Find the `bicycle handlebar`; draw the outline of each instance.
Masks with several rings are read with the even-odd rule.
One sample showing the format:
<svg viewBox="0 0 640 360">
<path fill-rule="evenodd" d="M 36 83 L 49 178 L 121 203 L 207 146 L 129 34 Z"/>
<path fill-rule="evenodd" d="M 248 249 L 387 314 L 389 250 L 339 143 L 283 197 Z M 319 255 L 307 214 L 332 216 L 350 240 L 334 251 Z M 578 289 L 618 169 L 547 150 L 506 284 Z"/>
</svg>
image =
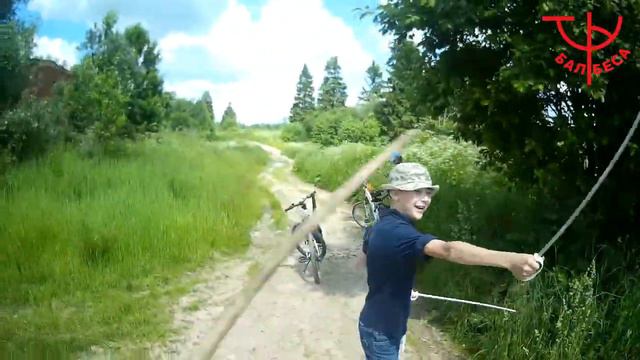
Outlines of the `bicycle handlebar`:
<svg viewBox="0 0 640 360">
<path fill-rule="evenodd" d="M 314 198 L 316 194 L 316 193 L 315 189 L 314 191 L 304 197 L 303 199 L 296 203 L 293 203 L 288 207 L 284 210 L 286 212 L 296 207 L 301 206 L 305 206 L 305 201 L 310 198 Z"/>
</svg>

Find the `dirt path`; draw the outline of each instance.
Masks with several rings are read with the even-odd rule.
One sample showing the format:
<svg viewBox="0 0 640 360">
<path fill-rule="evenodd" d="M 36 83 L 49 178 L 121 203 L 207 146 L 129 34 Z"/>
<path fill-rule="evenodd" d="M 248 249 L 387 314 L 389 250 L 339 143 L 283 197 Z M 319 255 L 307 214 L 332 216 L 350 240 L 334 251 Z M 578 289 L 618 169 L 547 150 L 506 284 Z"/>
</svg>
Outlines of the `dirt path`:
<svg viewBox="0 0 640 360">
<path fill-rule="evenodd" d="M 366 295 L 366 275 L 364 269 L 358 266 L 362 231 L 351 219 L 350 206 L 345 203 L 321 224 L 328 247 L 327 255 L 321 266 L 322 284 L 315 285 L 311 276 L 302 276 L 302 265 L 297 262 L 297 253 L 292 254 L 280 267 L 253 300 L 220 345 L 213 359 L 363 359 L 357 328 L 357 319 Z M 195 276 L 204 276 L 207 280 L 182 299 L 176 310 L 176 327 L 183 331 L 168 343 L 152 352 L 152 358 L 187 359 L 196 347 L 206 345 L 201 343 L 209 329 L 215 326 L 216 319 L 255 270 L 262 256 L 268 255 L 270 244 L 283 239 L 287 234 L 275 229 L 268 210 L 252 234 L 253 246 L 243 257 L 227 261 L 213 269 L 205 269 Z M 272 157 L 272 163 L 261 176 L 282 205 L 287 205 L 298 200 L 315 188 L 292 175 L 292 161 L 281 155 L 277 149 L 260 144 Z M 441 334 L 426 324 L 421 324 L 419 335 L 411 336 L 404 359 L 451 359 L 449 347 Z M 317 188 L 318 206 L 322 207 L 330 193 Z M 298 220 L 297 214 L 289 214 L 290 225 Z"/>
</svg>

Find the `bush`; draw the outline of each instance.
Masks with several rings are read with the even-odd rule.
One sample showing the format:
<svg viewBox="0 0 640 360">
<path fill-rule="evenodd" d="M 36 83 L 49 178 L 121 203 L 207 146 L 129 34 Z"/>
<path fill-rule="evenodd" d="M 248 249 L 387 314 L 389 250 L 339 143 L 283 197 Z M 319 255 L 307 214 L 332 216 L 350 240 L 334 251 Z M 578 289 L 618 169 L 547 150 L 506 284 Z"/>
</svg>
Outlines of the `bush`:
<svg viewBox="0 0 640 360">
<path fill-rule="evenodd" d="M 343 145 L 319 149 L 313 145 L 302 150 L 298 150 L 295 157 L 294 170 L 296 174 L 306 181 L 311 182 L 322 188 L 333 191 L 356 172 L 359 168 L 376 155 L 381 149 L 377 147 L 369 146 L 361 144 L 345 144 Z"/>
<path fill-rule="evenodd" d="M 343 121 L 345 117 L 349 116 L 347 112 L 338 110 L 330 110 L 332 111 L 318 112 L 315 113 L 306 120 L 308 129 L 310 127 L 310 139 L 314 142 L 326 146 L 338 145 L 340 142 L 338 138 L 338 134 L 341 121 Z"/>
<path fill-rule="evenodd" d="M 169 100 L 169 107 L 167 113 L 167 119 L 165 122 L 168 128 L 179 131 L 189 129 L 198 129 L 208 131 L 215 133 L 212 118 L 206 107 L 205 103 L 201 101 L 194 102 L 184 99 L 177 98 Z"/>
<path fill-rule="evenodd" d="M 381 142 L 380 134 L 381 130 L 380 125 L 375 118 L 357 109 L 344 107 L 325 111 L 317 111 L 308 115 L 305 119 L 303 123 L 311 141 L 326 146 L 333 146 L 348 143 L 362 143 L 376 145 Z"/>
<path fill-rule="evenodd" d="M 348 118 L 341 123 L 338 135 L 338 140 L 341 142 L 345 142 L 369 144 L 375 144 L 379 141 L 380 131 L 380 124 L 374 119 L 369 117 L 364 120 L 353 118 Z"/>
<path fill-rule="evenodd" d="M 428 168 L 433 178 L 434 182 L 445 180 L 448 185 L 464 185 L 469 187 L 473 186 L 474 181 L 478 180 L 483 176 L 492 176 L 487 172 L 482 172 L 484 161 L 480 152 L 482 150 L 471 143 L 463 141 L 458 141 L 449 136 L 435 135 L 429 132 L 423 132 L 403 153 L 405 161 L 419 162 Z"/>
<path fill-rule="evenodd" d="M 0 152 L 4 152 L 4 160 L 0 160 L 0 162 L 6 163 L 14 161 L 21 161 L 38 156 L 43 154 L 54 145 L 64 139 L 67 129 L 60 102 L 54 101 L 44 101 L 32 99 L 23 103 L 15 109 L 8 111 L 0 117 Z"/>
<path fill-rule="evenodd" d="M 92 128 L 98 140 L 107 141 L 119 136 L 128 136 L 132 137 L 135 133 L 135 129 L 125 127 L 128 123 L 126 115 L 128 97 L 121 92 L 117 73 L 115 71 L 99 72 L 89 58 L 81 64 L 74 68 L 74 80 L 65 88 L 64 95 L 65 109 L 73 130 L 79 133 L 85 133 Z"/>
<path fill-rule="evenodd" d="M 307 140 L 307 134 L 304 126 L 300 123 L 289 123 L 282 129 L 281 136 L 281 140 L 288 142 L 301 142 Z"/>
</svg>

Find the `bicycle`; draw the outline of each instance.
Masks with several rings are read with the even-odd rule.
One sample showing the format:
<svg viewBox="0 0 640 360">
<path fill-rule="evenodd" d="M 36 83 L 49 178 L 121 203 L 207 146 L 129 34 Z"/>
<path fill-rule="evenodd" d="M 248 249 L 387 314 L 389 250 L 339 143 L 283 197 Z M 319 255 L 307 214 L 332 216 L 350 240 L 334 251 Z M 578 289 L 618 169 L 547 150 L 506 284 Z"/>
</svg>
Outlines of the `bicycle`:
<svg viewBox="0 0 640 360">
<path fill-rule="evenodd" d="M 357 224 L 362 228 L 366 228 L 372 225 L 379 220 L 379 210 L 380 206 L 383 206 L 383 202 L 389 195 L 387 191 L 381 190 L 375 191 L 369 182 L 365 182 L 362 186 L 365 199 L 357 202 L 353 205 L 352 212 L 352 217 Z M 404 162 L 402 154 L 398 151 L 393 151 L 389 161 L 393 166 Z"/>
<path fill-rule="evenodd" d="M 298 262 L 306 264 L 305 265 L 303 272 L 306 273 L 309 266 L 311 263 L 313 274 L 315 284 L 320 284 L 320 263 L 324 258 L 326 254 L 327 248 L 323 235 L 321 227 L 319 225 L 307 235 L 303 243 L 295 246 L 301 255 Z M 300 201 L 292 204 L 283 211 L 287 212 L 299 206 L 302 211 L 302 220 L 294 225 L 292 228 L 292 233 L 311 216 L 311 212 L 308 211 L 306 201 L 311 198 L 312 206 L 312 211 L 315 211 L 317 207 L 315 195 L 316 195 L 316 190 L 307 195 Z"/>
<path fill-rule="evenodd" d="M 352 217 L 357 224 L 362 228 L 365 228 L 372 225 L 379 220 L 379 208 L 387 195 L 387 192 L 381 190 L 375 191 L 370 183 L 363 183 L 362 188 L 365 199 L 357 202 L 353 205 L 352 212 Z"/>
</svg>

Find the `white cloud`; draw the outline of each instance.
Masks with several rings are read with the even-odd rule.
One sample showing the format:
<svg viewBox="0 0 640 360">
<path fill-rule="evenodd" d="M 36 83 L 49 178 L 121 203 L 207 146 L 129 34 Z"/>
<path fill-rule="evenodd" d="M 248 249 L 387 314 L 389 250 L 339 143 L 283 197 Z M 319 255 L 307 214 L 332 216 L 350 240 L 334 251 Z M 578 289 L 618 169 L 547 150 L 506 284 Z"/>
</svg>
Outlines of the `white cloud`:
<svg viewBox="0 0 640 360">
<path fill-rule="evenodd" d="M 177 32 L 169 34 L 159 42 L 164 61 L 161 68 L 167 79 L 166 89 L 175 91 L 180 96 L 195 98 L 200 96 L 205 89 L 210 91 L 218 119 L 230 101 L 238 116 L 239 121 L 247 124 L 261 122 L 278 122 L 288 115 L 295 92 L 295 86 L 303 64 L 307 64 L 314 79 L 314 86 L 317 91 L 323 79 L 325 62 L 332 56 L 337 56 L 349 94 L 348 104 L 354 104 L 364 83 L 365 73 L 373 58 L 356 38 L 351 28 L 340 19 L 329 13 L 320 0 L 269 0 L 261 9 L 257 19 L 253 19 L 248 9 L 234 0 L 229 0 L 226 8 L 205 36 L 194 36 Z M 172 74 L 180 72 L 181 64 L 193 62 L 183 55 L 197 48 L 206 49 L 209 56 L 207 68 L 201 68 L 201 79 L 218 78 L 221 74 L 230 79 L 225 82 L 219 82 L 190 79 L 171 80 Z"/>
<path fill-rule="evenodd" d="M 78 62 L 78 56 L 76 48 L 77 44 L 68 42 L 60 38 L 50 38 L 45 36 L 41 37 L 37 36 L 35 38 L 36 47 L 34 49 L 34 55 L 54 60 L 58 63 L 68 68 Z"/>
</svg>

